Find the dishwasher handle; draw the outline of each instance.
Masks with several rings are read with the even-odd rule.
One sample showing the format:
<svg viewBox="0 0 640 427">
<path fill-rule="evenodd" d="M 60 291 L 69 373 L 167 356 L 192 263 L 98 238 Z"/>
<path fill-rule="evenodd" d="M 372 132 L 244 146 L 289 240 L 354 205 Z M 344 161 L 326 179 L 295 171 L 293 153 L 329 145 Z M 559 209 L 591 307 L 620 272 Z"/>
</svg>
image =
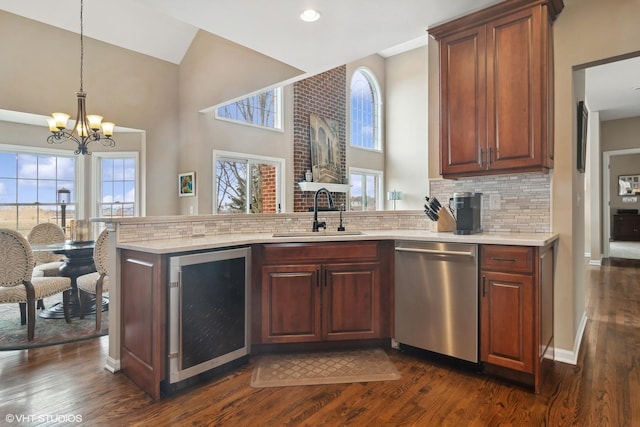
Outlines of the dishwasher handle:
<svg viewBox="0 0 640 427">
<path fill-rule="evenodd" d="M 437 250 L 417 248 L 412 248 L 396 247 L 394 251 L 403 252 L 423 253 L 426 254 L 441 255 L 464 256 L 475 257 L 475 252 L 471 251 L 461 251 L 441 250 Z"/>
</svg>

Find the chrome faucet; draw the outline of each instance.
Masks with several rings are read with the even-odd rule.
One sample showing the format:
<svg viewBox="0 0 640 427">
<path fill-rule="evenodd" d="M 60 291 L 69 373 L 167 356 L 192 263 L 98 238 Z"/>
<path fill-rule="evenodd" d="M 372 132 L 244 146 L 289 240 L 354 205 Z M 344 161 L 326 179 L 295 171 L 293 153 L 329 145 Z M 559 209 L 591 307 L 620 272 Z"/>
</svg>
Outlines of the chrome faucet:
<svg viewBox="0 0 640 427">
<path fill-rule="evenodd" d="M 334 208 L 333 201 L 330 192 L 326 188 L 322 187 L 315 192 L 314 197 L 314 218 L 312 232 L 318 232 L 320 227 L 326 230 L 326 221 L 318 222 L 318 197 L 319 193 L 324 192 L 327 196 L 330 210 Z"/>
</svg>

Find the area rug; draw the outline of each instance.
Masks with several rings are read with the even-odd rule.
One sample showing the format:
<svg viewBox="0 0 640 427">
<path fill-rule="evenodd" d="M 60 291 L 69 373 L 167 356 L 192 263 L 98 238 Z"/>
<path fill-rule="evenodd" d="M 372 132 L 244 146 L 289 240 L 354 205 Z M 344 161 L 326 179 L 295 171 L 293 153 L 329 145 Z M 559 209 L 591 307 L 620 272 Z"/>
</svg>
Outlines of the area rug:
<svg viewBox="0 0 640 427">
<path fill-rule="evenodd" d="M 361 350 L 309 353 L 267 355 L 261 357 L 253 373 L 250 384 L 254 388 L 346 383 L 397 380 L 400 376 L 394 365 L 382 349 L 367 349 Z"/>
<path fill-rule="evenodd" d="M 102 312 L 102 331 L 95 332 L 95 314 L 86 316 L 85 319 L 73 318 L 71 323 L 67 324 L 64 319 L 44 319 L 36 316 L 34 340 L 27 341 L 27 325 L 20 325 L 20 312 L 18 304 L 0 304 L 0 351 L 26 349 L 72 342 L 102 336 L 108 334 L 108 311 Z M 49 308 L 63 298 L 59 295 L 44 300 L 45 306 Z"/>
</svg>

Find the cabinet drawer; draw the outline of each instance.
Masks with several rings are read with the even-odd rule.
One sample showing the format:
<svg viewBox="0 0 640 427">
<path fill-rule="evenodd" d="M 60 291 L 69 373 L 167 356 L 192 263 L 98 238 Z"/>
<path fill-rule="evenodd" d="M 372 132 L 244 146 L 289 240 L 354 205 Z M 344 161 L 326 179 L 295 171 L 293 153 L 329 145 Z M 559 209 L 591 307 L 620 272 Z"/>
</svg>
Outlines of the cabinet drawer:
<svg viewBox="0 0 640 427">
<path fill-rule="evenodd" d="M 534 248 L 530 247 L 514 246 L 484 245 L 481 248 L 481 270 L 488 270 L 506 272 L 528 273 L 533 274 Z"/>
<path fill-rule="evenodd" d="M 263 245 L 262 258 L 263 264 L 290 262 L 294 263 L 299 262 L 321 262 L 327 260 L 353 261 L 354 260 L 376 260 L 378 256 L 378 243 L 375 241 L 367 241 L 363 242 L 334 242 L 300 243 L 268 244 Z"/>
</svg>

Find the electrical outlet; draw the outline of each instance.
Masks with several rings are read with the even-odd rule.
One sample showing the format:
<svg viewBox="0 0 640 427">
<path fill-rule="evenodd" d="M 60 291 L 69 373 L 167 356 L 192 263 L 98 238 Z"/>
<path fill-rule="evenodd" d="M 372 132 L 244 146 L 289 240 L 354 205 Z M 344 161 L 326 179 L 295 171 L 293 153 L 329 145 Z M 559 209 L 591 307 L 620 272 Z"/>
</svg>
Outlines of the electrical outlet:
<svg viewBox="0 0 640 427">
<path fill-rule="evenodd" d="M 499 194 L 493 193 L 495 194 L 490 194 L 489 201 L 489 206 L 490 210 L 500 210 L 501 206 L 501 198 L 500 194 Z"/>
<path fill-rule="evenodd" d="M 205 225 L 203 224 L 193 224 L 192 227 L 192 234 L 193 236 L 204 235 L 205 233 Z"/>
</svg>

